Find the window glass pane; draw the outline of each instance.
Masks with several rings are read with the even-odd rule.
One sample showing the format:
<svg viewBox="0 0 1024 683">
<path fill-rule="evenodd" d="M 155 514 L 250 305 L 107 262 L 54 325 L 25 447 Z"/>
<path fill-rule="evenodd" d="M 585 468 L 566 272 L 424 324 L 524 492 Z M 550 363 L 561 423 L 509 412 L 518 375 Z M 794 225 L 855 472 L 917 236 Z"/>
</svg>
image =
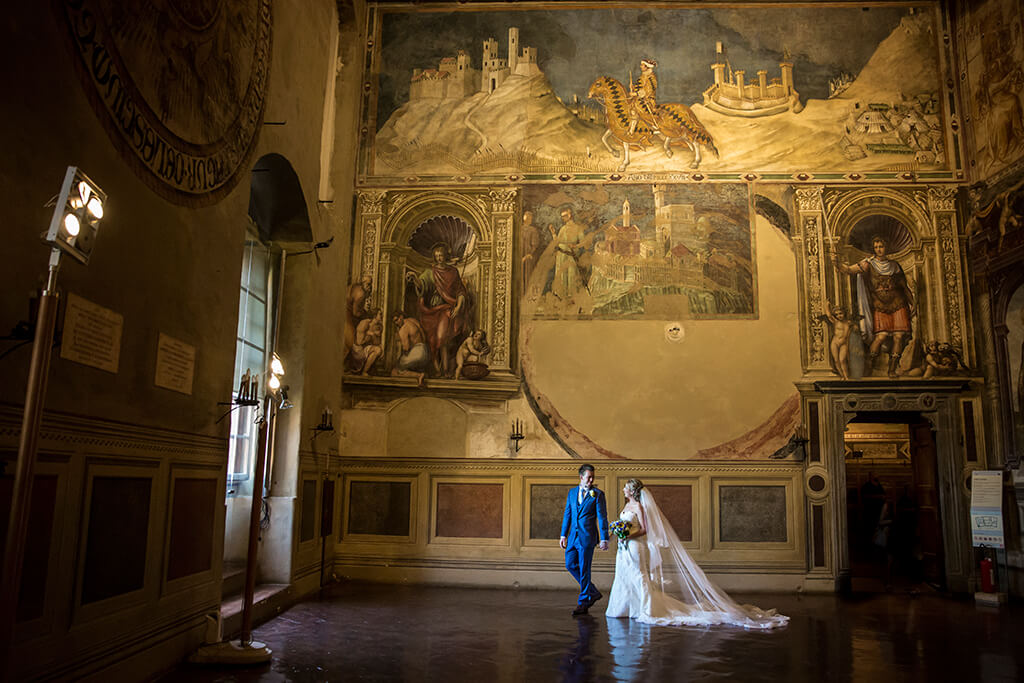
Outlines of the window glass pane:
<svg viewBox="0 0 1024 683">
<path fill-rule="evenodd" d="M 271 281 L 276 263 L 267 247 L 255 240 L 250 239 L 243 250 L 243 258 L 240 282 L 236 350 L 232 395 L 236 397 L 242 376 L 247 372 L 259 375 L 258 396 L 264 393 L 268 360 L 267 337 L 274 308 L 269 296 L 274 286 Z M 229 442 L 228 473 L 229 482 L 243 482 L 250 479 L 258 443 L 258 427 L 254 421 L 260 408 L 249 406 L 236 406 L 231 414 L 231 433 Z M 239 489 L 228 486 L 228 490 L 247 495 L 248 483 Z"/>
<path fill-rule="evenodd" d="M 236 336 L 240 338 L 244 336 L 244 332 L 248 313 L 249 298 L 244 287 L 240 291 L 238 311 L 238 319 Z"/>
<path fill-rule="evenodd" d="M 256 407 L 245 406 L 236 408 L 232 413 L 231 436 L 229 443 L 228 475 L 230 480 L 236 481 L 243 480 L 249 477 L 254 458 L 258 433 L 255 421 Z"/>
<path fill-rule="evenodd" d="M 250 292 L 264 301 L 267 301 L 267 283 L 269 259 L 269 254 L 265 248 L 260 247 L 253 249 L 253 253 L 247 279 L 243 281 L 243 286 Z"/>
<path fill-rule="evenodd" d="M 253 345 L 261 347 L 265 345 L 267 318 L 267 309 L 265 304 L 252 296 L 242 293 L 240 297 L 247 300 L 247 305 L 245 325 L 241 336 Z"/>
<path fill-rule="evenodd" d="M 243 343 L 240 348 L 238 355 L 240 362 L 240 378 L 247 370 L 252 374 L 259 374 L 262 380 L 266 370 L 266 364 L 265 354 L 262 350 Z M 260 393 L 262 395 L 262 385 Z"/>
</svg>

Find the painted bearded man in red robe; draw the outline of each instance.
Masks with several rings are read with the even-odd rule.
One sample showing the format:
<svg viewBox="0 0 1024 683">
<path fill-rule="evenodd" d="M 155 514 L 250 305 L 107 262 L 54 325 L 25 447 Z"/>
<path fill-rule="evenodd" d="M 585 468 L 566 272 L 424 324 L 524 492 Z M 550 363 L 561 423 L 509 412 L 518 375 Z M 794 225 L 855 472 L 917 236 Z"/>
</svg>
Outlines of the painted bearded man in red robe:
<svg viewBox="0 0 1024 683">
<path fill-rule="evenodd" d="M 450 257 L 448 245 L 442 242 L 433 246 L 431 250 L 433 261 L 431 268 L 423 271 L 418 278 L 411 273 L 407 278 L 415 286 L 418 297 L 419 320 L 426 334 L 432 357 L 435 371 L 442 376 L 451 376 L 453 372 L 452 342 L 467 330 L 468 292 L 458 270 L 449 263 Z"/>
</svg>

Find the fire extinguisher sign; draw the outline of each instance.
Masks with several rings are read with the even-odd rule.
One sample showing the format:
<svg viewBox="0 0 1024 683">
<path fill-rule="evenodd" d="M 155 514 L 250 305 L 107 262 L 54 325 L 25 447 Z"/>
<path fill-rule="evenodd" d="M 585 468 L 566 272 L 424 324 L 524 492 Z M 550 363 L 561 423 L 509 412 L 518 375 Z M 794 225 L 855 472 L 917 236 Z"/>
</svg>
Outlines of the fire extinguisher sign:
<svg viewBox="0 0 1024 683">
<path fill-rule="evenodd" d="M 970 518 L 971 517 L 972 545 L 1001 549 L 1005 548 L 1002 514 L 1002 471 L 993 471 L 975 470 L 972 475 Z"/>
</svg>

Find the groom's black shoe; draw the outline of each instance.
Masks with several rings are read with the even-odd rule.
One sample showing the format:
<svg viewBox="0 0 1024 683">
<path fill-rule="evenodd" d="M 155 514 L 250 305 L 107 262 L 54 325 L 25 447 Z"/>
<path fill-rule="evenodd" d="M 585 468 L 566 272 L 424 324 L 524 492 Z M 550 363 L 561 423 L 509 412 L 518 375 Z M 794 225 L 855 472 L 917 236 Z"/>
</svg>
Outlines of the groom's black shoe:
<svg viewBox="0 0 1024 683">
<path fill-rule="evenodd" d="M 592 606 L 604 596 L 599 593 L 597 596 L 583 603 L 588 610 Z"/>
<path fill-rule="evenodd" d="M 585 615 L 588 613 L 589 607 L 591 603 L 581 603 L 573 610 L 572 615 L 575 617 Z"/>
</svg>

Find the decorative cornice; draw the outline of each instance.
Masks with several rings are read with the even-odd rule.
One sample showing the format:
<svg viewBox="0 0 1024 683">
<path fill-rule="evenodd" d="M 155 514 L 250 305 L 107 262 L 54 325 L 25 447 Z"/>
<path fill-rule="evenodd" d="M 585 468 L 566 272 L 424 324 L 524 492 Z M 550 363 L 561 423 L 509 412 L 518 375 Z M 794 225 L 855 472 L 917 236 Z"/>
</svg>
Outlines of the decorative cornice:
<svg viewBox="0 0 1024 683">
<path fill-rule="evenodd" d="M 60 412 L 47 411 L 43 417 L 40 433 L 40 443 L 43 448 L 64 448 L 74 450 L 81 447 L 100 448 L 127 451 L 144 451 L 150 454 L 169 455 L 187 455 L 220 458 L 226 457 L 228 446 L 228 438 L 163 429 Z M 22 407 L 8 404 L 0 404 L 0 444 L 7 443 L 16 444 L 21 432 Z"/>
<path fill-rule="evenodd" d="M 369 473 L 373 471 L 419 472 L 477 472 L 486 473 L 503 472 L 550 476 L 564 475 L 569 480 L 575 480 L 578 460 L 539 460 L 477 459 L 449 458 L 412 459 L 406 458 L 358 458 L 346 457 L 339 460 L 345 475 Z M 791 475 L 804 469 L 803 463 L 792 461 L 738 461 L 734 460 L 706 461 L 679 461 L 624 460 L 620 461 L 599 461 L 596 478 L 600 479 L 607 473 L 617 475 L 638 473 L 648 475 L 666 474 L 743 473 L 785 474 Z"/>
<path fill-rule="evenodd" d="M 346 392 L 350 393 L 360 400 L 367 398 L 384 398 L 388 399 L 409 398 L 418 396 L 456 398 L 469 400 L 504 401 L 512 398 L 519 394 L 522 381 L 517 377 L 496 375 L 478 381 L 441 379 L 426 379 L 426 387 L 419 387 L 414 377 L 387 377 L 352 375 L 345 375 L 342 380 Z"/>
<path fill-rule="evenodd" d="M 843 380 L 820 380 L 814 382 L 814 388 L 821 393 L 837 394 L 858 394 L 858 395 L 895 393 L 900 394 L 960 394 L 971 390 L 973 384 L 982 384 L 982 378 L 969 377 L 965 378 L 917 379 L 901 379 L 897 381 L 881 379 Z"/>
</svg>

